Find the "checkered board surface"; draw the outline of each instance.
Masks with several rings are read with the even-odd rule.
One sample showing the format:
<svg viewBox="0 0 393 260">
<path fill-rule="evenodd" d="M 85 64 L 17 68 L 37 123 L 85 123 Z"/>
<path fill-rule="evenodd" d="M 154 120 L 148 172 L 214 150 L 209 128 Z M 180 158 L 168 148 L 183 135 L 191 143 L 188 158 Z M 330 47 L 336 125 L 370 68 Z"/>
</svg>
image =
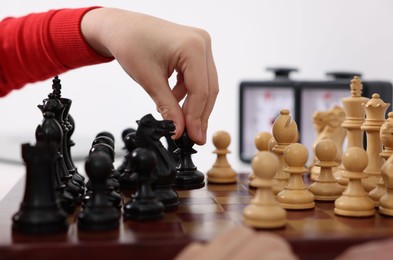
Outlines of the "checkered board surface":
<svg viewBox="0 0 393 260">
<path fill-rule="evenodd" d="M 209 240 L 222 231 L 234 225 L 243 224 L 242 219 L 242 213 L 244 208 L 249 204 L 255 193 L 255 189 L 250 189 L 248 185 L 248 174 L 240 174 L 238 183 L 227 185 L 208 184 L 203 188 L 195 190 L 185 191 L 178 191 L 180 199 L 180 206 L 175 212 L 167 212 L 163 220 L 152 223 L 137 223 L 130 221 L 126 222 L 130 229 L 139 226 L 146 226 L 146 230 L 150 230 L 149 226 L 156 228 L 154 234 L 156 237 L 161 231 L 163 236 L 183 235 L 200 240 Z M 275 230 L 268 230 L 268 232 L 279 234 L 290 240 L 295 239 L 343 239 L 376 238 L 393 235 L 393 218 L 384 216 L 377 213 L 374 217 L 358 218 L 354 218 L 342 217 L 334 214 L 334 202 L 316 202 L 315 208 L 307 210 L 287 210 L 287 225 L 283 228 Z M 138 230 L 134 230 L 142 236 L 148 235 L 144 229 Z M 158 226 L 163 229 L 157 229 Z M 171 231 L 168 235 L 167 231 Z"/>
<path fill-rule="evenodd" d="M 5 253 L 12 255 L 16 251 L 28 254 L 45 250 L 51 257 L 71 253 L 77 256 L 87 250 L 92 250 L 89 254 L 98 256 L 110 251 L 116 251 L 117 257 L 112 259 L 127 259 L 130 253 L 137 255 L 145 259 L 154 259 L 158 254 L 163 259 L 171 259 L 188 244 L 194 241 L 208 242 L 217 235 L 236 225 L 243 225 L 242 218 L 243 209 L 247 206 L 253 197 L 255 190 L 248 188 L 248 174 L 239 174 L 238 183 L 229 185 L 214 185 L 208 184 L 200 189 L 185 191 L 178 191 L 180 202 L 179 208 L 171 212 L 166 212 L 162 220 L 149 222 L 125 221 L 121 220 L 119 229 L 112 232 L 79 232 L 74 218 L 70 216 L 70 226 L 66 235 L 59 237 L 31 237 L 13 234 L 11 230 L 11 218 L 18 208 L 24 192 L 24 180 L 20 181 L 15 187 L 0 203 L 0 228 L 4 231 L 0 233 L 0 254 Z M 288 240 L 296 254 L 302 259 L 332 259 L 350 246 L 364 242 L 391 237 L 393 233 L 393 218 L 383 216 L 378 213 L 374 217 L 360 218 L 348 218 L 335 215 L 333 211 L 334 203 L 326 203 L 316 202 L 316 208 L 308 210 L 287 210 L 287 223 L 285 227 L 280 229 L 267 231 L 281 236 Z"/>
</svg>

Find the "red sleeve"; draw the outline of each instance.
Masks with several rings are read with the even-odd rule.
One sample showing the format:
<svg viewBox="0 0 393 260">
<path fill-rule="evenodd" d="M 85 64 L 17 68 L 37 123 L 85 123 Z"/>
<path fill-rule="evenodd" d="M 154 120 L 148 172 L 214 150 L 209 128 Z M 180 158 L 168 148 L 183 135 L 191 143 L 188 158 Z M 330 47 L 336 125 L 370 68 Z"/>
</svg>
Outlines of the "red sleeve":
<svg viewBox="0 0 393 260">
<path fill-rule="evenodd" d="M 102 57 L 96 53 L 88 46 L 81 33 L 80 23 L 85 13 L 97 7 L 89 7 L 89 8 L 53 10 L 43 13 L 35 13 L 19 18 L 7 18 L 0 22 L 0 96 L 4 96 L 14 89 L 18 89 L 29 83 L 47 79 L 74 68 L 106 62 L 113 60 L 113 58 Z"/>
</svg>

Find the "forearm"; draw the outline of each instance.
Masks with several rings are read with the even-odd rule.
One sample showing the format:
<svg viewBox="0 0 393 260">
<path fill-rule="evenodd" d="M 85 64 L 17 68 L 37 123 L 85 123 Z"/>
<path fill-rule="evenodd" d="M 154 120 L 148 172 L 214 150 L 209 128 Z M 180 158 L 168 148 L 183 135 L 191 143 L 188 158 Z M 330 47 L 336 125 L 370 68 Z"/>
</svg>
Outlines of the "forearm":
<svg viewBox="0 0 393 260">
<path fill-rule="evenodd" d="M 74 68 L 110 61 L 113 58 L 101 56 L 91 48 L 82 35 L 80 24 L 84 15 L 93 8 L 83 8 L 81 9 L 68 9 L 54 10 L 43 13 L 37 13 L 18 18 L 8 18 L 0 22 L 0 96 L 6 95 L 9 91 L 23 87 L 25 84 L 47 79 L 53 76 Z"/>
</svg>

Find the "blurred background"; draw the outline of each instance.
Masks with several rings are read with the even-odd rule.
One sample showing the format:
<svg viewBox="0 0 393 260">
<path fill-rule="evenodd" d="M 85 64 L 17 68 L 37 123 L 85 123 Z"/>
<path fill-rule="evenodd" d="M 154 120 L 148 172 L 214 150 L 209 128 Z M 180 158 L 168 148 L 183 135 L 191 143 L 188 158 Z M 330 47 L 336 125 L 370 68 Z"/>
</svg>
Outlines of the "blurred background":
<svg viewBox="0 0 393 260">
<path fill-rule="evenodd" d="M 209 32 L 213 41 L 213 51 L 219 76 L 220 92 L 215 108 L 211 116 L 207 144 L 203 146 L 194 147 L 199 152 L 193 156 L 194 162 L 200 171 L 205 172 L 211 167 L 215 160 L 214 147 L 211 141 L 212 135 L 219 130 L 226 130 L 231 136 L 230 153 L 228 159 L 234 169 L 240 172 L 249 172 L 250 165 L 241 161 L 239 157 L 239 85 L 243 80 L 252 81 L 270 80 L 274 76 L 265 68 L 282 66 L 298 68 L 298 72 L 291 75 L 294 80 L 326 80 L 326 71 L 354 71 L 362 73 L 364 80 L 379 80 L 393 82 L 393 1 L 385 0 L 374 1 L 358 0 L 322 0 L 318 1 L 302 0 L 252 0 L 183 1 L 177 0 L 155 1 L 151 0 L 129 1 L 51 1 L 47 0 L 37 1 L 18 0 L 20 1 L 4 1 L 0 10 L 0 18 L 11 16 L 19 16 L 33 12 L 41 12 L 51 9 L 81 7 L 96 5 L 121 8 L 148 14 L 178 23 L 203 28 Z M 82 156 L 87 155 L 89 147 L 96 134 L 101 131 L 109 131 L 115 135 L 117 148 L 122 149 L 121 132 L 128 127 L 136 127 L 136 121 L 146 114 L 151 113 L 158 119 L 162 119 L 156 111 L 154 104 L 144 90 L 125 74 L 117 62 L 110 63 L 81 68 L 60 75 L 63 88 L 62 96 L 71 99 L 73 103 L 70 112 L 75 120 L 76 126 L 73 139 L 76 144 L 73 151 L 73 155 Z M 42 115 L 37 107 L 51 90 L 51 79 L 33 84 L 0 99 L 0 156 L 4 164 L 20 160 L 20 144 L 24 142 L 35 143 L 34 133 L 36 126 L 42 121 Z M 3 185 L 12 178 L 7 170 L 3 170 L 0 175 Z M 393 100 L 384 100 L 391 104 Z"/>
</svg>

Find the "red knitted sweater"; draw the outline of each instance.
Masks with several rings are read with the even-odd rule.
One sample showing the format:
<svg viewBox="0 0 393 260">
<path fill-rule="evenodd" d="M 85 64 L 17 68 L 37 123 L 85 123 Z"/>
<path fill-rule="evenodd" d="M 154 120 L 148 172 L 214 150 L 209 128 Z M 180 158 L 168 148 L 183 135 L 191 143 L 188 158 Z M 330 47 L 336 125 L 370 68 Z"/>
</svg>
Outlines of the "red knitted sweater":
<svg viewBox="0 0 393 260">
<path fill-rule="evenodd" d="M 98 7 L 89 7 L 87 8 L 52 10 L 44 13 L 33 13 L 23 17 L 17 18 L 9 17 L 0 22 L 0 96 L 4 96 L 14 89 L 18 89 L 29 83 L 47 79 L 71 69 L 106 62 L 114 59 L 103 57 L 94 52 L 88 45 L 81 34 L 80 24 L 83 16 L 88 11 Z"/>
</svg>

